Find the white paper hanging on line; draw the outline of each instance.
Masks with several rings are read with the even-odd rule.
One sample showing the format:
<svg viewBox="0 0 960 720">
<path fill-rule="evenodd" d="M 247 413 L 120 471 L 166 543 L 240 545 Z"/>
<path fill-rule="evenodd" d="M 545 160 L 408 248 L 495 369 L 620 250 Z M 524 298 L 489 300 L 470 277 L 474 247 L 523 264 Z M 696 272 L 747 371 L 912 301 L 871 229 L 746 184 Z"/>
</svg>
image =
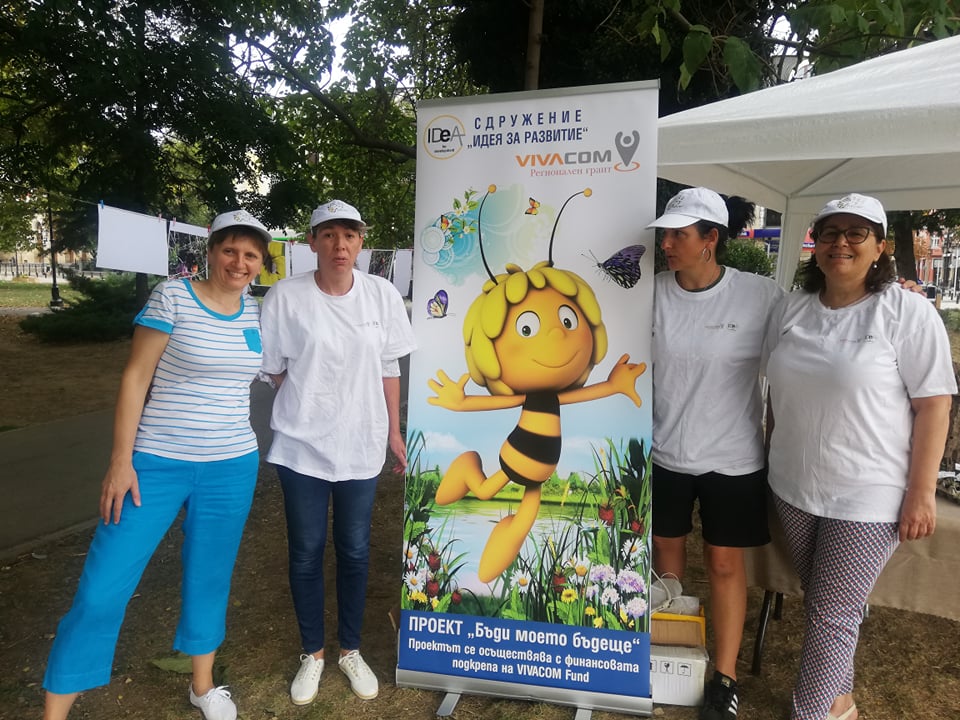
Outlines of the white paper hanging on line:
<svg viewBox="0 0 960 720">
<path fill-rule="evenodd" d="M 293 242 L 290 245 L 290 275 L 295 275 L 313 271 L 317 269 L 317 259 L 316 255 L 309 245 L 305 243 Z"/>
<path fill-rule="evenodd" d="M 403 297 L 409 297 L 411 293 L 411 285 L 413 266 L 413 249 L 401 249 L 396 251 L 394 263 L 393 283 L 400 292 Z"/>
<path fill-rule="evenodd" d="M 364 248 L 359 252 L 356 262 L 357 268 L 364 273 L 368 272 L 372 251 L 369 249 Z"/>
<path fill-rule="evenodd" d="M 170 223 L 169 231 L 193 235 L 205 238 L 209 236 L 209 228 L 198 226 L 178 221 L 174 219 Z"/>
<path fill-rule="evenodd" d="M 165 219 L 101 205 L 99 209 L 97 267 L 102 268 L 166 276 L 168 267 L 167 224 Z"/>
</svg>

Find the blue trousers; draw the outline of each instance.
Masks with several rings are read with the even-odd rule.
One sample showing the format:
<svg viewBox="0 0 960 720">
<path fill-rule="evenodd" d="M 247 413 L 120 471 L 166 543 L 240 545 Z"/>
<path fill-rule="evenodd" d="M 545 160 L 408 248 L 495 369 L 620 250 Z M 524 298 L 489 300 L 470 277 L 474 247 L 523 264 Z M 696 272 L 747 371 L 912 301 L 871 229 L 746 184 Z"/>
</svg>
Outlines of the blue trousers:
<svg viewBox="0 0 960 720">
<path fill-rule="evenodd" d="M 304 653 L 311 654 L 325 648 L 323 560 L 327 536 L 328 509 L 331 499 L 333 507 L 333 536 L 337 561 L 336 588 L 338 607 L 338 641 L 341 649 L 358 649 L 365 606 L 369 561 L 370 529 L 373 505 L 378 478 L 332 482 L 301 474 L 283 466 L 277 466 L 284 496 L 288 535 L 290 585 Z"/>
<path fill-rule="evenodd" d="M 231 575 L 255 488 L 259 459 L 258 452 L 222 461 L 204 462 L 181 461 L 137 452 L 132 456 L 141 494 L 141 507 L 134 506 L 128 493 L 125 499 L 119 524 L 100 524 L 93 538 L 72 607 L 60 622 L 49 658 L 43 685 L 50 692 L 61 694 L 77 692 L 109 683 L 116 643 L 128 603 L 152 555 L 180 512 L 184 507 L 182 561 L 182 608 L 173 648 L 189 655 L 203 655 L 215 651 L 223 641 Z"/>
</svg>

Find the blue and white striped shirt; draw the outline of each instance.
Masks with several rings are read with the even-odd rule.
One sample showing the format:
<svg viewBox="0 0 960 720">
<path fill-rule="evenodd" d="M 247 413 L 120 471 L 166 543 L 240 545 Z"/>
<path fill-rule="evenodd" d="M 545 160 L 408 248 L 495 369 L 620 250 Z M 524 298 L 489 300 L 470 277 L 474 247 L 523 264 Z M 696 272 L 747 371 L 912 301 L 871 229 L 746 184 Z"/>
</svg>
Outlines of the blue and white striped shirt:
<svg viewBox="0 0 960 720">
<path fill-rule="evenodd" d="M 249 298 L 242 296 L 240 311 L 230 316 L 217 313 L 202 305 L 187 278 L 160 282 L 134 322 L 170 334 L 169 341 L 159 361 L 139 424 L 134 450 L 169 458 L 206 462 L 242 456 L 257 449 L 257 441 L 249 421 L 249 388 L 260 367 L 262 354 L 258 304 Z"/>
</svg>

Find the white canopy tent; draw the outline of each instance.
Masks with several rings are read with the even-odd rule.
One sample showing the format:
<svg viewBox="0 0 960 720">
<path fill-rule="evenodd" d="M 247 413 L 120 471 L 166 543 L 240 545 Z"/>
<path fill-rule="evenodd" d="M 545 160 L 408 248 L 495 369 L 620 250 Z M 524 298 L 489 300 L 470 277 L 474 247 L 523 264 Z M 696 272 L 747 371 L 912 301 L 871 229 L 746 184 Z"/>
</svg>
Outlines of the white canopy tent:
<svg viewBox="0 0 960 720">
<path fill-rule="evenodd" d="M 809 221 L 828 200 L 853 191 L 879 197 L 887 210 L 900 210 L 960 207 L 960 36 L 956 36 L 890 54 L 820 76 L 762 90 L 661 118 L 658 124 L 658 176 L 689 185 L 703 185 L 726 194 L 737 194 L 784 213 L 777 276 L 780 285 L 790 285 Z"/>
</svg>

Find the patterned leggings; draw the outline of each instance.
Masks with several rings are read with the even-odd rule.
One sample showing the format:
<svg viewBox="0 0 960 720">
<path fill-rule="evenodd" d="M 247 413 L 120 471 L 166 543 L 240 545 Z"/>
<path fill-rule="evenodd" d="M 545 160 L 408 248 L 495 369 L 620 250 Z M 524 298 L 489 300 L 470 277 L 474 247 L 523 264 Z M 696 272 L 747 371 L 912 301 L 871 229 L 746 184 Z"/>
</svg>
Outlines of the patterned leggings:
<svg viewBox="0 0 960 720">
<path fill-rule="evenodd" d="M 825 720 L 835 698 L 854 691 L 854 656 L 867 599 L 880 573 L 899 543 L 897 523 L 842 521 L 811 515 L 773 496 L 785 532 L 795 569 L 800 577 L 806 611 L 805 630 L 798 676 L 792 699 L 791 720 Z"/>
</svg>

